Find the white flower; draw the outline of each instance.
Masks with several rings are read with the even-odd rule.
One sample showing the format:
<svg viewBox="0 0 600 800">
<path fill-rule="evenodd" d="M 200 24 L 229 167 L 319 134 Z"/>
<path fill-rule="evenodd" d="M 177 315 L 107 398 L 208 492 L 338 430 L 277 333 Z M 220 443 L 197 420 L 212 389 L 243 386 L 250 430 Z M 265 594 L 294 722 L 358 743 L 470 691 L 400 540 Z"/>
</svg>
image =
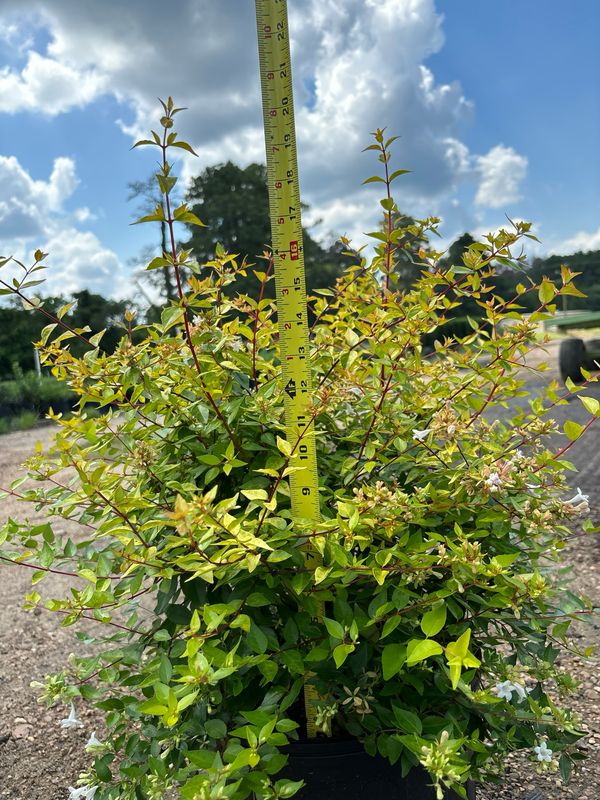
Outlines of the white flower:
<svg viewBox="0 0 600 800">
<path fill-rule="evenodd" d="M 103 743 L 96 737 L 95 730 L 90 736 L 85 746 L 85 750 L 99 747 L 103 747 Z"/>
<path fill-rule="evenodd" d="M 424 430 L 413 429 L 412 434 L 413 432 L 413 438 L 422 443 L 427 436 L 428 436 L 432 429 L 422 429 Z"/>
<path fill-rule="evenodd" d="M 499 697 L 511 701 L 514 692 L 518 697 L 518 702 L 522 702 L 527 696 L 527 689 L 521 685 L 508 680 L 496 684 L 492 690 Z"/>
<path fill-rule="evenodd" d="M 552 758 L 553 751 L 547 747 L 546 741 L 542 741 L 539 745 L 534 747 L 534 751 L 536 755 L 537 760 L 541 762 L 551 762 Z"/>
<path fill-rule="evenodd" d="M 84 787 L 77 788 L 69 787 L 69 792 L 70 792 L 68 800 L 94 800 L 95 794 L 97 790 L 96 786 L 91 787 L 83 786 Z"/>
<path fill-rule="evenodd" d="M 456 431 L 456 425 L 454 424 L 450 424 L 447 429 L 447 433 L 449 437 L 453 436 Z"/>
<path fill-rule="evenodd" d="M 517 702 L 521 702 L 526 699 L 527 695 L 527 691 L 526 687 L 516 683 L 512 683 L 512 690 L 517 694 L 518 698 Z"/>
<path fill-rule="evenodd" d="M 202 323 L 202 318 L 198 315 L 194 315 L 191 321 L 193 326 L 198 326 Z"/>
<path fill-rule="evenodd" d="M 582 493 L 580 488 L 578 486 L 576 495 L 572 498 L 564 502 L 566 505 L 571 506 L 573 510 L 577 513 L 588 513 L 590 509 L 588 502 L 589 495 L 586 495 Z"/>
<path fill-rule="evenodd" d="M 582 494 L 580 487 L 577 487 L 577 494 L 572 498 L 566 501 L 564 501 L 571 505 L 576 505 L 580 503 L 587 503 L 589 499 L 589 495 Z"/>
<path fill-rule="evenodd" d="M 492 690 L 500 698 L 507 699 L 509 702 L 512 698 L 512 685 L 509 680 L 502 682 L 495 685 Z"/>
<path fill-rule="evenodd" d="M 517 449 L 514 455 L 514 459 L 519 460 L 523 459 L 524 457 L 524 455 L 521 449 Z"/>
<path fill-rule="evenodd" d="M 489 488 L 491 492 L 495 492 L 499 490 L 503 484 L 503 482 L 497 472 L 491 472 L 488 478 L 484 480 L 485 485 Z"/>
<path fill-rule="evenodd" d="M 239 352 L 243 350 L 244 343 L 242 337 L 236 336 L 231 340 L 230 346 L 233 351 Z"/>
<path fill-rule="evenodd" d="M 60 721 L 61 727 L 65 729 L 72 728 L 76 728 L 83 727 L 82 722 L 77 718 L 75 708 L 72 702 L 70 706 L 70 711 L 68 717 Z"/>
</svg>

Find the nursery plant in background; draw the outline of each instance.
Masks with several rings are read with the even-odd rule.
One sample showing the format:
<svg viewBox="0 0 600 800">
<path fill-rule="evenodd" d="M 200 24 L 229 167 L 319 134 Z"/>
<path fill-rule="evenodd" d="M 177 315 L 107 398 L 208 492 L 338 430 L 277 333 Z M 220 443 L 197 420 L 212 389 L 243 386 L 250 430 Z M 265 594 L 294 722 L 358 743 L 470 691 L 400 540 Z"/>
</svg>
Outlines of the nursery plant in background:
<svg viewBox="0 0 600 800">
<path fill-rule="evenodd" d="M 275 303 L 259 291 L 259 300 L 231 292 L 244 267 L 219 247 L 209 265 L 197 265 L 176 244 L 175 223 L 202 224 L 184 204 L 172 209 L 170 196 L 176 181 L 168 156 L 170 148 L 191 149 L 172 128 L 177 110 L 170 99 L 163 105 L 162 130 L 140 144 L 157 147 L 162 165 L 156 178 L 164 201 L 142 221 L 166 222 L 170 249 L 147 266 L 172 269 L 179 298 L 163 311 L 160 323 L 131 328 L 111 355 L 100 351 L 100 336 L 61 323 L 62 309 L 43 331 L 40 347 L 42 362 L 79 397 L 78 411 L 69 420 L 51 413 L 59 428 L 54 446 L 33 456 L 10 491 L 48 511 L 48 523 L 35 526 L 11 519 L 0 534 L 2 559 L 35 566 L 26 606 L 56 611 L 65 626 L 95 619 L 99 636 L 82 635 L 78 655 L 42 688 L 46 701 L 93 705 L 105 712 L 106 730 L 92 747 L 93 761 L 72 795 L 107 800 L 180 796 L 187 800 L 289 798 L 301 790 L 302 774 L 281 775 L 291 743 L 304 737 L 304 683 L 314 685 L 318 728 L 323 737 L 350 738 L 396 765 L 398 778 L 422 764 L 441 798 L 449 786 L 464 798 L 467 779 L 499 780 L 508 752 L 525 749 L 538 770 L 559 770 L 566 780 L 578 758 L 579 722 L 562 702 L 574 683 L 556 664 L 575 614 L 588 614 L 589 603 L 561 587 L 555 565 L 570 535 L 569 524 L 587 508 L 586 497 L 567 488 L 568 449 L 599 414 L 597 400 L 578 394 L 591 416 L 586 426 L 568 422 L 560 445 L 550 409 L 567 401 L 554 384 L 522 410 L 509 411 L 512 398 L 527 396 L 518 366 L 558 296 L 575 292 L 572 273 L 563 267 L 561 284 L 520 285 L 516 297 L 500 298 L 494 291 L 495 268 L 524 260 L 518 252 L 531 227 L 522 221 L 470 245 L 459 264 L 442 263 L 444 253 L 422 251 L 413 289 L 395 291 L 393 277 L 399 241 L 435 234 L 437 219 L 415 222 L 408 231 L 391 223 L 399 213 L 390 188 L 401 172 L 389 172 L 391 140 L 378 130 L 370 146 L 382 163 L 382 174 L 368 180 L 382 183 L 384 220 L 373 257 L 360 259 L 329 289 L 312 298 L 311 354 L 315 388 L 310 420 L 317 438 L 322 519 L 319 523 L 292 518 L 287 477 L 299 467 L 298 452 L 285 439 Z M 421 339 L 443 328 L 447 315 L 474 301 L 482 313 L 467 336 L 437 340 L 434 355 L 424 358 Z M 38 252 L 15 286 L 1 285 L 27 302 L 27 287 L 43 271 L 45 254 Z M 44 577 L 56 570 L 73 576 L 69 595 L 43 598 Z M 76 541 L 61 534 L 53 518 L 77 520 L 82 526 Z M 273 276 L 268 257 L 254 275 L 263 289 Z M 538 297 L 534 314 L 521 316 L 520 297 Z M 89 345 L 81 358 L 69 350 L 75 340 Z M 184 287 L 179 270 L 184 265 L 192 276 Z M 87 417 L 87 406 L 102 407 L 100 416 Z"/>
</svg>

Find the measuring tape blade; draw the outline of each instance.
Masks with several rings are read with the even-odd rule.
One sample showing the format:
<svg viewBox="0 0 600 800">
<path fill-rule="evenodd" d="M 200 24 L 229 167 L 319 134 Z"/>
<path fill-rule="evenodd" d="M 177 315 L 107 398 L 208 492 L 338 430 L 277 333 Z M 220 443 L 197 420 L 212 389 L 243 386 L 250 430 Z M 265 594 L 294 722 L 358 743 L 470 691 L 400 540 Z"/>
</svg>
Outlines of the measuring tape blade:
<svg viewBox="0 0 600 800">
<path fill-rule="evenodd" d="M 318 521 L 320 517 L 315 433 L 310 409 L 311 389 L 307 303 L 300 196 L 298 173 L 289 35 L 286 0 L 256 0 L 256 12 L 271 227 L 284 398 L 286 438 L 297 456 L 295 463 L 303 468 L 290 475 L 291 506 L 294 517 Z M 305 687 L 307 733 L 310 738 L 316 736 L 314 701 L 318 696 L 309 682 Z M 307 556 L 313 567 L 315 556 Z"/>
</svg>

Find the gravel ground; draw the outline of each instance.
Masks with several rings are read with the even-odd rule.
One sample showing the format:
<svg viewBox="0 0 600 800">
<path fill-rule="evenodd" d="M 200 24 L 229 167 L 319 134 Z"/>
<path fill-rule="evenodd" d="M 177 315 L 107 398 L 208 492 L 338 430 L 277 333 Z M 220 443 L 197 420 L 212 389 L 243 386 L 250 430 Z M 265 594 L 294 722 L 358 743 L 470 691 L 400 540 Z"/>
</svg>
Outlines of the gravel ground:
<svg viewBox="0 0 600 800">
<path fill-rule="evenodd" d="M 73 639 L 73 628 L 59 628 L 55 615 L 41 611 L 32 614 L 22 611 L 22 598 L 30 587 L 28 570 L 1 562 L 0 571 L 0 800 L 67 800 L 68 790 L 89 760 L 83 746 L 98 722 L 83 708 L 77 709 L 85 728 L 76 730 L 61 730 L 60 721 L 66 714 L 64 708 L 47 709 L 39 704 L 30 683 L 62 668 L 70 653 L 83 646 Z M 501 786 L 479 787 L 477 800 L 597 800 L 600 796 L 600 684 L 597 658 L 584 662 L 571 656 L 562 659 L 582 684 L 571 704 L 582 715 L 587 733 L 585 744 L 589 757 L 565 788 L 557 775 L 539 776 L 524 758 L 516 758 L 508 763 L 506 777 Z M 600 425 L 590 429 L 582 441 L 574 444 L 568 454 L 580 471 L 573 480 L 590 498 L 592 517 L 600 524 L 600 501 L 597 497 L 600 479 Z M 574 566 L 577 588 L 600 606 L 600 550 L 595 537 L 576 538 L 565 554 L 565 562 Z M 20 464 L 34 451 L 37 440 L 46 445 L 53 434 L 50 426 L 31 431 L 0 436 L 0 485 L 7 486 L 20 472 Z M 557 409 L 554 417 L 560 422 L 567 418 L 582 421 L 588 417 L 579 401 L 575 400 Z M 577 626 L 577 645 L 600 644 L 600 624 Z M 0 504 L 0 522 L 10 515 L 23 517 L 25 505 L 8 497 Z M 539 377 L 529 379 L 533 390 L 557 375 L 552 370 Z M 61 592 L 61 577 L 52 575 L 40 585 Z M 549 363 L 556 364 L 556 344 L 551 344 L 548 353 Z M 600 399 L 600 385 L 585 391 Z M 42 517 L 29 509 L 31 521 Z M 541 358 L 535 353 L 528 361 L 534 363 Z"/>
</svg>

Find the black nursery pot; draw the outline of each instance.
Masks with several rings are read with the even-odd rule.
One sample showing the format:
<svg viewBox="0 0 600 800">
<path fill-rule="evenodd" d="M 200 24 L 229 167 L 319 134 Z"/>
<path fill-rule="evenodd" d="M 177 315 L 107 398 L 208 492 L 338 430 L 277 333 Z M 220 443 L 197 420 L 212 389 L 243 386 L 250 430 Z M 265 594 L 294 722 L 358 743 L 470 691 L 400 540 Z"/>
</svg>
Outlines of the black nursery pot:
<svg viewBox="0 0 600 800">
<path fill-rule="evenodd" d="M 430 784 L 430 775 L 421 767 L 413 768 L 404 779 L 398 765 L 392 766 L 384 757 L 367 755 L 361 744 L 354 740 L 328 740 L 293 742 L 283 750 L 290 756 L 286 767 L 277 777 L 283 777 L 293 780 L 304 780 L 305 786 L 294 796 L 295 800 L 436 800 L 435 790 Z M 444 800 L 461 800 L 455 792 L 446 792 Z M 474 786 L 470 785 L 468 789 L 469 800 L 475 800 Z"/>
</svg>

